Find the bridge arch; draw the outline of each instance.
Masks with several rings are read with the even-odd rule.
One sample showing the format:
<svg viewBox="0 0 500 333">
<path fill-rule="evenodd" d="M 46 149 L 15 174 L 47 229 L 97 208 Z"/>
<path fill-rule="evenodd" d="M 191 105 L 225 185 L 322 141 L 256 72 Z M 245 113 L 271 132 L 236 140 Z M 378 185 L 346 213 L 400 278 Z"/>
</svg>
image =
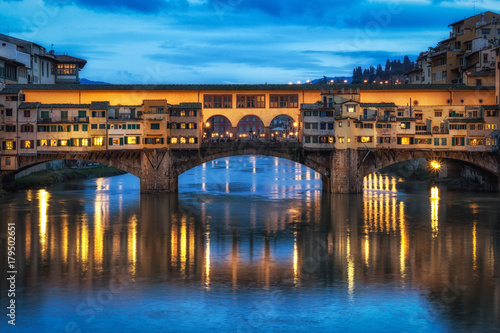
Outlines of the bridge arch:
<svg viewBox="0 0 500 333">
<path fill-rule="evenodd" d="M 219 114 L 211 116 L 207 119 L 204 125 L 205 132 L 204 135 L 204 139 L 209 139 L 219 137 L 228 138 L 234 136 L 233 130 L 233 126 L 230 120 L 226 116 Z"/>
<path fill-rule="evenodd" d="M 271 138 L 277 138 L 296 139 L 298 134 L 298 122 L 294 118 L 289 115 L 285 114 L 281 114 L 274 117 L 269 125 L 269 129 Z"/>
<path fill-rule="evenodd" d="M 448 176 L 460 175 L 461 170 L 456 169 L 465 166 L 477 171 L 484 177 L 487 182 L 493 184 L 491 189 L 497 190 L 500 183 L 500 155 L 489 153 L 475 153 L 460 151 L 449 151 L 401 150 L 399 151 L 387 150 L 374 151 L 376 152 L 362 151 L 358 151 L 359 169 L 359 177 L 362 179 L 369 174 L 398 163 L 418 159 L 425 159 L 429 161 L 437 160 L 445 163 L 452 168 L 448 168 Z"/>
<path fill-rule="evenodd" d="M 239 121 L 236 126 L 236 134 L 237 138 L 241 138 L 241 139 L 250 137 L 255 138 L 264 138 L 266 133 L 266 127 L 262 119 L 256 115 L 250 114 L 242 117 Z"/>
</svg>

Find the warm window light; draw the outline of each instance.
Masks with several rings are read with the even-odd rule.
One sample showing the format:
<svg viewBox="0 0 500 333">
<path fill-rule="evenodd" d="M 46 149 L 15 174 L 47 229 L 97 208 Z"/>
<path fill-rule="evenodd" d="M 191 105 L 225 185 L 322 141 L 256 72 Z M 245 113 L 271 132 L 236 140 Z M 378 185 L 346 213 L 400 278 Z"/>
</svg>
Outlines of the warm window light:
<svg viewBox="0 0 500 333">
<path fill-rule="evenodd" d="M 183 144 L 187 143 L 186 142 L 186 138 L 182 137 L 180 139 L 180 143 Z"/>
<path fill-rule="evenodd" d="M 88 139 L 81 139 L 81 146 L 88 146 Z"/>
<path fill-rule="evenodd" d="M 171 138 L 171 143 L 173 144 L 177 144 L 178 140 L 178 139 L 174 137 L 175 138 Z"/>
<path fill-rule="evenodd" d="M 41 141 L 40 145 L 43 146 L 48 146 L 48 141 L 46 140 L 41 140 Z"/>
<path fill-rule="evenodd" d="M 194 144 L 195 143 L 195 139 L 196 138 L 193 137 L 189 138 L 189 142 L 190 144 Z"/>
<path fill-rule="evenodd" d="M 127 137 L 127 144 L 136 144 L 136 137 Z"/>
<path fill-rule="evenodd" d="M 103 137 L 95 137 L 97 138 L 93 138 L 93 145 L 96 146 L 102 146 L 103 144 Z"/>
<path fill-rule="evenodd" d="M 366 137 L 361 137 L 361 142 L 363 143 L 367 143 L 371 142 L 371 137 L 370 137 L 364 136 Z"/>
<path fill-rule="evenodd" d="M 402 138 L 401 139 L 401 144 L 405 145 L 409 145 L 410 141 L 408 137 L 404 137 Z"/>
<path fill-rule="evenodd" d="M 57 140 L 50 140 L 51 144 L 51 146 L 57 146 Z"/>
<path fill-rule="evenodd" d="M 6 149 L 8 150 L 12 150 L 13 148 L 13 142 L 11 141 L 7 141 L 6 144 Z"/>
<path fill-rule="evenodd" d="M 67 140 L 61 140 L 60 143 L 61 146 L 67 146 Z"/>
</svg>

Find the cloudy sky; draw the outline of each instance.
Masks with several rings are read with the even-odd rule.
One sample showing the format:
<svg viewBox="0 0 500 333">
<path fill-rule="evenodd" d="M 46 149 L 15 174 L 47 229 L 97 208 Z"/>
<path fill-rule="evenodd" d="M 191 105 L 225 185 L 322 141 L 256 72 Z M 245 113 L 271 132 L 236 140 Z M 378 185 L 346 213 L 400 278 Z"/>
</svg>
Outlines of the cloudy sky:
<svg viewBox="0 0 500 333">
<path fill-rule="evenodd" d="M 413 61 L 420 52 L 449 36 L 448 24 L 483 11 L 499 11 L 499 0 L 350 0 L 101 0 L 0 0 L 0 33 L 36 42 L 49 49 L 54 45 L 54 50 L 86 59 L 88 63 L 80 75 L 84 78 L 115 83 L 285 83 L 330 76 L 350 76 L 355 65 L 365 67 L 385 62 L 387 58 L 402 58 L 406 53 Z"/>
</svg>

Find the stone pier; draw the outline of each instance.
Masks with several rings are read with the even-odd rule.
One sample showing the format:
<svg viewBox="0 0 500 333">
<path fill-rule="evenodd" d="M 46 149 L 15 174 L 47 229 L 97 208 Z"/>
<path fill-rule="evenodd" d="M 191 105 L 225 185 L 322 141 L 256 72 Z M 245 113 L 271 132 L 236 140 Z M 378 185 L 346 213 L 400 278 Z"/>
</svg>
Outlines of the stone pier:
<svg viewBox="0 0 500 333">
<path fill-rule="evenodd" d="M 141 166 L 140 189 L 141 193 L 176 193 L 178 190 L 178 178 L 174 171 L 173 157 L 171 150 L 156 150 L 149 152 L 142 152 L 141 157 Z"/>
</svg>

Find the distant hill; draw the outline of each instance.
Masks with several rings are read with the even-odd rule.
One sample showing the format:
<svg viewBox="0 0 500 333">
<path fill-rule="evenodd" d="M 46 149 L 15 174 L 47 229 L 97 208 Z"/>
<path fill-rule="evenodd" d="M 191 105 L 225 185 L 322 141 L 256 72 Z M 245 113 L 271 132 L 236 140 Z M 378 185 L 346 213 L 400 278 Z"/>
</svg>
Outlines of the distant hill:
<svg viewBox="0 0 500 333">
<path fill-rule="evenodd" d="M 334 83 L 346 83 L 350 84 L 352 81 L 352 77 L 328 77 L 324 76 L 323 78 L 317 79 L 311 81 L 311 84 L 325 84 L 331 82 L 333 79 Z M 344 81 L 347 80 L 347 82 Z"/>
<path fill-rule="evenodd" d="M 80 78 L 80 84 L 87 85 L 105 85 L 109 85 L 110 83 L 98 81 L 94 81 L 88 80 L 84 78 Z"/>
</svg>

